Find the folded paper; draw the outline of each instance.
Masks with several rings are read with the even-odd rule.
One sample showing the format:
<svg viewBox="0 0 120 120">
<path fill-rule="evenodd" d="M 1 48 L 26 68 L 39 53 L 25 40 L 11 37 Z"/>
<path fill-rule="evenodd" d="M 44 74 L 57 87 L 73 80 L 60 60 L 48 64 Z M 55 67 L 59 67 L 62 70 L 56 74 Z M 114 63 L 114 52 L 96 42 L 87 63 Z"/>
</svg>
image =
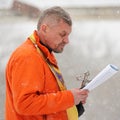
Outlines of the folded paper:
<svg viewBox="0 0 120 120">
<path fill-rule="evenodd" d="M 117 73 L 119 70 L 115 65 L 110 64 L 106 66 L 93 80 L 86 85 L 83 89 L 88 89 L 90 92 L 92 90 L 103 83 Z"/>
</svg>

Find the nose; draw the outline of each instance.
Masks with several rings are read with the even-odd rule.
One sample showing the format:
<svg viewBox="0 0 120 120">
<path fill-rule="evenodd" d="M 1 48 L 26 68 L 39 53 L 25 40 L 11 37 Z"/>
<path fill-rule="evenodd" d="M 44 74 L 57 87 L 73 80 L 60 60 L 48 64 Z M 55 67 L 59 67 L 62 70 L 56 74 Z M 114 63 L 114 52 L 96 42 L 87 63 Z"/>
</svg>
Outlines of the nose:
<svg viewBox="0 0 120 120">
<path fill-rule="evenodd" d="M 67 44 L 69 43 L 69 38 L 68 37 L 64 37 L 63 40 L 64 43 Z"/>
</svg>

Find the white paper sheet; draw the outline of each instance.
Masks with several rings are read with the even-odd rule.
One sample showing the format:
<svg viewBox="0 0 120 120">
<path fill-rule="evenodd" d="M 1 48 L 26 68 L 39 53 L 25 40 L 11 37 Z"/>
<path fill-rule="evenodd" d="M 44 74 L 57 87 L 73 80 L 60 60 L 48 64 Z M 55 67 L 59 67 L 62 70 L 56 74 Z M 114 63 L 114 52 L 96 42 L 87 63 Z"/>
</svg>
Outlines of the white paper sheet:
<svg viewBox="0 0 120 120">
<path fill-rule="evenodd" d="M 83 88 L 84 89 L 88 89 L 90 92 L 92 90 L 103 83 L 114 75 L 119 71 L 117 67 L 114 65 L 110 64 L 106 66 L 94 79 Z"/>
</svg>

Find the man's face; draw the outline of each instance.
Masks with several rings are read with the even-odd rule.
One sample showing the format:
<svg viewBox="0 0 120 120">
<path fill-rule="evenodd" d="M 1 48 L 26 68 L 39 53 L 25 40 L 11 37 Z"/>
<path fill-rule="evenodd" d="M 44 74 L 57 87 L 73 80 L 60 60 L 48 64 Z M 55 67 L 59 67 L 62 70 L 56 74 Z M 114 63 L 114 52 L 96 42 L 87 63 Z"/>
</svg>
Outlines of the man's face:
<svg viewBox="0 0 120 120">
<path fill-rule="evenodd" d="M 63 50 L 65 46 L 65 45 L 69 43 L 69 37 L 68 39 L 70 32 L 71 34 L 71 26 L 70 26 L 62 20 L 58 23 L 55 23 L 55 25 L 51 24 L 53 25 L 48 25 L 46 26 L 46 30 L 44 34 L 44 44 L 51 49 L 53 49 L 51 50 L 57 53 L 61 53 Z"/>
</svg>

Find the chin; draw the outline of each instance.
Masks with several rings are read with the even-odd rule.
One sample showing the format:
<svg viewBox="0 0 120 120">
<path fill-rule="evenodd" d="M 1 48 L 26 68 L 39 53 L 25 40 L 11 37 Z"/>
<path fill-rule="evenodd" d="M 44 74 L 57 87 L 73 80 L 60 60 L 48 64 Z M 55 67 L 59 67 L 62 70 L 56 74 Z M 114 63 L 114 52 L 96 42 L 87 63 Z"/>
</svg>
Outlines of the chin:
<svg viewBox="0 0 120 120">
<path fill-rule="evenodd" d="M 63 51 L 63 49 L 59 50 L 54 50 L 55 53 L 62 53 Z"/>
</svg>

